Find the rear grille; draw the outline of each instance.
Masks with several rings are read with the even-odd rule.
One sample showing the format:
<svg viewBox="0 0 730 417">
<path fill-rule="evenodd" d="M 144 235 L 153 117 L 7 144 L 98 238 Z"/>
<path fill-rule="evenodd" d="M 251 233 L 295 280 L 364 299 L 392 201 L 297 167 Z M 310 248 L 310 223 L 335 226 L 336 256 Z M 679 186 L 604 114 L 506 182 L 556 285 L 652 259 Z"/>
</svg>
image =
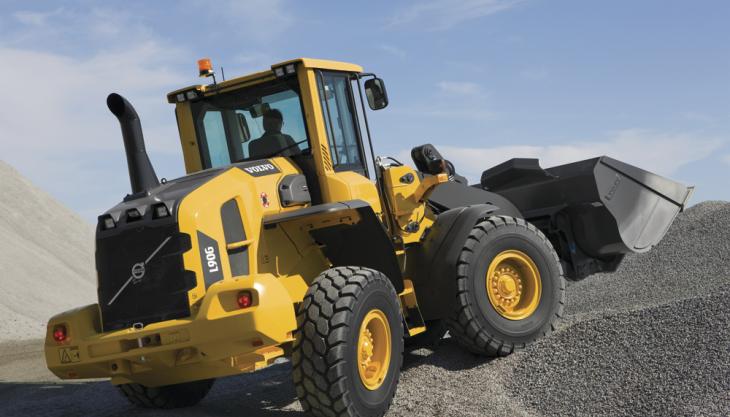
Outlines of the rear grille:
<svg viewBox="0 0 730 417">
<path fill-rule="evenodd" d="M 120 224 L 118 228 L 97 233 L 96 262 L 99 282 L 98 293 L 104 331 L 131 327 L 138 323 L 145 324 L 189 316 L 190 312 L 187 292 L 195 286 L 195 274 L 184 269 L 182 254 L 191 248 L 190 237 L 178 231 L 177 223 L 171 218 Z"/>
</svg>

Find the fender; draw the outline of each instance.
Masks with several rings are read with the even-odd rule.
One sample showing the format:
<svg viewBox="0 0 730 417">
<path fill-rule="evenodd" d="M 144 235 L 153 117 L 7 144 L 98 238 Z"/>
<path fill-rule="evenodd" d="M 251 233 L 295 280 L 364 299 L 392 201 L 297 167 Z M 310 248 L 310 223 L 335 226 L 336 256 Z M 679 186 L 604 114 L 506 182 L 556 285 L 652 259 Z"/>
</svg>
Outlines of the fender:
<svg viewBox="0 0 730 417">
<path fill-rule="evenodd" d="M 429 204 L 440 213 L 452 209 L 474 205 L 483 204 L 493 205 L 499 207 L 499 214 L 520 218 L 524 217 L 515 205 L 506 198 L 496 193 L 485 190 L 477 186 L 469 186 L 455 182 L 450 181 L 437 185 L 429 197 Z"/>
<path fill-rule="evenodd" d="M 501 208 L 490 204 L 478 204 L 465 207 L 454 208 L 441 213 L 421 244 L 410 248 L 407 254 L 406 276 L 412 279 L 423 318 L 427 320 L 442 319 L 448 317 L 452 311 L 453 301 L 456 296 L 456 268 L 459 255 L 468 236 L 474 226 L 481 221 L 499 212 Z"/>
<path fill-rule="evenodd" d="M 342 202 L 321 204 L 268 217 L 264 219 L 264 227 L 273 227 L 277 224 L 305 220 L 313 225 L 318 223 L 318 218 L 335 217 L 357 219 L 353 222 L 326 222 L 324 226 L 318 225 L 308 232 L 315 241 L 323 246 L 323 253 L 334 266 L 360 266 L 375 269 L 385 274 L 389 279 L 398 293 L 403 291 L 403 278 L 393 244 L 387 232 L 369 204 L 361 200 L 351 200 Z"/>
</svg>

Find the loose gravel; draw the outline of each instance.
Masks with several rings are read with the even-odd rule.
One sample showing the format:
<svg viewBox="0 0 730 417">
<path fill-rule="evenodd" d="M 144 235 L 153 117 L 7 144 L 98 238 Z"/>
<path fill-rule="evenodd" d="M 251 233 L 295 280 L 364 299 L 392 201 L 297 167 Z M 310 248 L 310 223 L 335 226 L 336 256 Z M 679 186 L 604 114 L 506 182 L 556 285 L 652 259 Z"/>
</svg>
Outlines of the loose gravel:
<svg viewBox="0 0 730 417">
<path fill-rule="evenodd" d="M 437 350 L 421 349 L 406 354 L 401 382 L 388 416 L 672 416 L 677 415 L 730 416 L 730 289 L 730 202 L 707 202 L 696 205 L 680 215 L 662 242 L 648 254 L 629 256 L 615 273 L 598 274 L 567 287 L 566 318 L 555 333 L 524 350 L 502 359 L 486 359 L 466 353 L 447 337 Z M 282 363 L 256 373 L 221 379 L 198 407 L 173 413 L 139 410 L 131 406 L 105 382 L 59 384 L 17 383 L 23 378 L 0 378 L 0 415 L 190 416 L 297 415 L 300 411 L 290 379 L 290 364 Z M 6 356 L 0 343 L 0 357 Z M 21 374 L 16 368 L 11 375 Z"/>
<path fill-rule="evenodd" d="M 568 286 L 565 318 L 557 332 L 522 351 L 505 358 L 488 361 L 459 352 L 451 343 L 405 373 L 391 415 L 397 416 L 416 415 L 526 415 L 549 416 L 584 415 L 709 415 L 730 416 L 730 305 L 727 301 L 730 291 L 730 202 L 703 202 L 681 214 L 658 246 L 648 253 L 628 256 L 616 272 L 597 274 Z"/>
<path fill-rule="evenodd" d="M 639 416 L 706 415 L 726 416 L 730 414 L 730 403 L 727 395 L 730 390 L 730 307 L 727 292 L 681 300 L 654 307 L 606 315 L 601 318 L 580 322 L 546 340 L 537 343 L 521 358 L 511 358 L 514 365 L 511 377 L 507 379 L 509 391 L 537 413 L 547 416 L 585 415 Z"/>
<path fill-rule="evenodd" d="M 730 287 L 730 202 L 708 201 L 694 206 L 679 215 L 659 245 L 647 253 L 628 255 L 615 273 L 597 274 L 572 284 L 567 294 L 566 314 L 576 320 L 592 314 L 602 315 L 607 312 L 648 307 L 677 300 L 709 294 Z"/>
</svg>

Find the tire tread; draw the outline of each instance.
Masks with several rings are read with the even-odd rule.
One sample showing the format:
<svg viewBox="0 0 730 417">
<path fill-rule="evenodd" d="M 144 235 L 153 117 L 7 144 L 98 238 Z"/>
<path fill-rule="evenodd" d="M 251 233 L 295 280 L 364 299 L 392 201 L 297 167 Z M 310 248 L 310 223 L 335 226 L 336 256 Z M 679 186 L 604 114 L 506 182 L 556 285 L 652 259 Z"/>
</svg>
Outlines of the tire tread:
<svg viewBox="0 0 730 417">
<path fill-rule="evenodd" d="M 493 357 L 506 356 L 525 347 L 555 330 L 555 325 L 559 319 L 563 317 L 563 310 L 565 302 L 565 282 L 562 268 L 558 256 L 549 240 L 538 228 L 523 219 L 506 216 L 491 216 L 473 227 L 458 258 L 457 267 L 457 293 L 456 306 L 452 314 L 446 321 L 450 333 L 460 345 L 473 353 Z M 537 334 L 534 339 L 526 344 L 517 344 L 502 340 L 497 335 L 491 334 L 478 323 L 475 308 L 479 308 L 472 304 L 468 296 L 470 292 L 468 270 L 475 252 L 475 248 L 481 240 L 498 229 L 511 226 L 525 229 L 536 235 L 545 247 L 548 248 L 558 268 L 560 275 L 560 298 L 558 302 L 558 307 L 543 330 Z"/>
<path fill-rule="evenodd" d="M 349 396 L 346 370 L 347 338 L 352 330 L 348 319 L 352 316 L 358 298 L 367 285 L 382 280 L 391 291 L 393 299 L 398 300 L 398 296 L 387 277 L 377 271 L 368 268 L 344 266 L 332 268 L 322 273 L 314 280 L 305 296 L 297 315 L 297 336 L 294 343 L 292 359 L 293 377 L 296 393 L 304 410 L 316 416 L 338 417 L 358 415 Z M 386 411 L 392 401 L 394 391 L 387 400 Z M 320 359 L 324 359 L 325 367 L 317 366 Z M 402 354 L 402 346 L 400 351 L 393 352 L 394 357 Z M 315 348 L 311 352 L 308 348 L 309 344 Z"/>
</svg>

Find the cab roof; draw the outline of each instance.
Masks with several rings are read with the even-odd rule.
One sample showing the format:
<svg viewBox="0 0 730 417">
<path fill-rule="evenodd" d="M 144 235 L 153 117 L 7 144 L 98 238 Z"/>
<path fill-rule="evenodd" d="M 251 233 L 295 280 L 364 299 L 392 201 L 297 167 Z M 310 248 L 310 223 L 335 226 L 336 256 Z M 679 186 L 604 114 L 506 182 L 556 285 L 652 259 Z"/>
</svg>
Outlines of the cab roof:
<svg viewBox="0 0 730 417">
<path fill-rule="evenodd" d="M 270 69 L 252 73 L 245 75 L 228 79 L 217 83 L 216 88 L 218 90 L 261 79 L 275 79 L 274 68 L 282 67 L 292 63 L 299 64 L 308 69 L 321 69 L 326 70 L 359 73 L 363 73 L 363 68 L 358 65 L 346 62 L 327 60 L 308 58 L 296 58 L 271 65 Z M 178 89 L 167 94 L 168 102 L 173 103 L 181 101 L 177 99 L 178 95 L 193 92 L 205 93 L 211 85 L 202 85 L 198 84 Z"/>
</svg>

